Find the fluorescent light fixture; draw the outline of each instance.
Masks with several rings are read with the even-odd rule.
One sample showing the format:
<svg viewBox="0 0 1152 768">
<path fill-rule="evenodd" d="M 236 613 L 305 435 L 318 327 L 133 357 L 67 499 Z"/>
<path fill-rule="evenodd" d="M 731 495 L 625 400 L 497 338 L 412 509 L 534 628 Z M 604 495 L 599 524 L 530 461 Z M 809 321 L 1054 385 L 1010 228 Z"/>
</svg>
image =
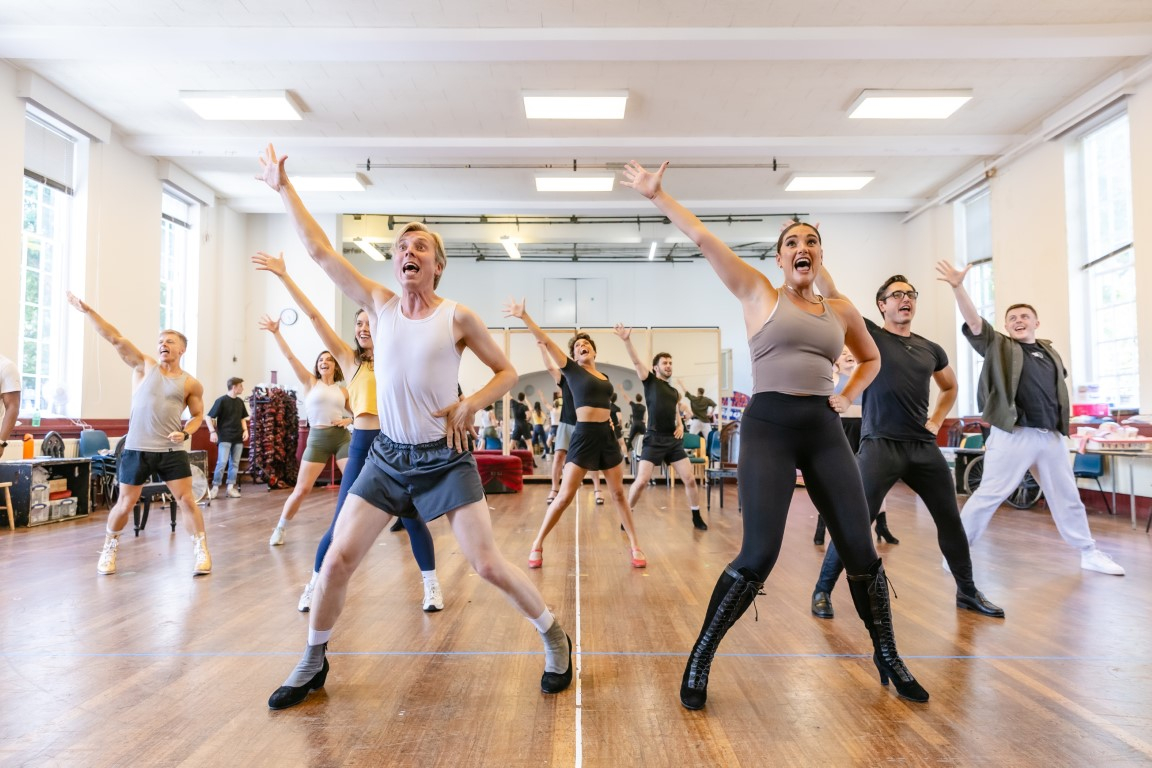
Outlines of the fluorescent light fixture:
<svg viewBox="0 0 1152 768">
<path fill-rule="evenodd" d="M 860 119 L 945 119 L 949 117 L 972 98 L 973 92 L 968 90 L 915 91 L 908 90 L 864 90 L 849 108 L 849 118 Z"/>
<path fill-rule="evenodd" d="M 793 174 L 785 187 L 785 191 L 792 192 L 858 191 L 874 179 L 874 173 L 858 173 L 856 174 L 828 174 L 824 175 L 810 174 Z"/>
<path fill-rule="evenodd" d="M 615 174 L 594 176 L 582 175 L 547 176 L 535 176 L 537 192 L 608 192 L 612 191 L 615 179 Z"/>
<path fill-rule="evenodd" d="M 531 119 L 623 119 L 629 92 L 623 91 L 588 92 L 576 91 L 522 91 L 526 118 Z"/>
<path fill-rule="evenodd" d="M 373 260 L 382 262 L 386 260 L 386 256 L 371 242 L 358 237 L 351 241 Z"/>
<path fill-rule="evenodd" d="M 648 260 L 652 261 L 654 259 L 657 247 L 657 243 L 654 239 L 651 244 L 648 256 Z"/>
<path fill-rule="evenodd" d="M 302 120 L 302 106 L 289 91 L 279 90 L 277 91 L 180 91 L 180 98 L 204 120 Z"/>
<path fill-rule="evenodd" d="M 520 259 L 521 257 L 516 241 L 509 236 L 502 236 L 500 239 L 501 244 L 506 251 L 510 259 Z"/>
<path fill-rule="evenodd" d="M 331 176 L 292 176 L 291 181 L 294 188 L 299 192 L 365 192 L 367 178 L 358 173 L 353 175 Z"/>
</svg>

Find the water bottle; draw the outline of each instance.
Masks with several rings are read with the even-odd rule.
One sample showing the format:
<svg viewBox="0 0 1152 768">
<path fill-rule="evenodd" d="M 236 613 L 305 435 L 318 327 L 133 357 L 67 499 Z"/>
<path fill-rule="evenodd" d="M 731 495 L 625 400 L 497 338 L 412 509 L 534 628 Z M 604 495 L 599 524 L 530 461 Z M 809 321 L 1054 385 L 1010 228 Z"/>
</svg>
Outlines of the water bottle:
<svg viewBox="0 0 1152 768">
<path fill-rule="evenodd" d="M 32 428 L 39 428 L 41 423 L 41 415 L 39 410 L 37 409 L 34 413 L 32 417 Z"/>
</svg>

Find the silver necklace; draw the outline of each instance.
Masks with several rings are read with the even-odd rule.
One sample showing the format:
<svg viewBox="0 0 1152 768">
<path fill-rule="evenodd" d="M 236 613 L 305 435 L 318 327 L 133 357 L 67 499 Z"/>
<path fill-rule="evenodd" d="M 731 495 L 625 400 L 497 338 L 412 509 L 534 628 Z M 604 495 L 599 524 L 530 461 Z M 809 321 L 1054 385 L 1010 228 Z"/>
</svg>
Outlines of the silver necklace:
<svg viewBox="0 0 1152 768">
<path fill-rule="evenodd" d="M 809 299 L 806 297 L 790 284 L 786 283 L 786 287 L 799 297 L 810 304 L 819 305 L 824 304 L 824 296 L 817 294 L 817 300 Z"/>
</svg>

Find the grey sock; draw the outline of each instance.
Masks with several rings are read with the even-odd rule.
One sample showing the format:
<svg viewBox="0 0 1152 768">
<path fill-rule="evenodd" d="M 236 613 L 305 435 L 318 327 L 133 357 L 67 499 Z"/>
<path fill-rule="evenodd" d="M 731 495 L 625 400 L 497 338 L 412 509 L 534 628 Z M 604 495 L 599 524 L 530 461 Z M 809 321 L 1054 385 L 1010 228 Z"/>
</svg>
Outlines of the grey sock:
<svg viewBox="0 0 1152 768">
<path fill-rule="evenodd" d="M 308 683 L 323 667 L 326 644 L 308 645 L 302 659 L 283 684 L 284 686 L 301 687 Z"/>
<path fill-rule="evenodd" d="M 570 653 L 569 642 L 565 633 L 558 621 L 554 621 L 548 631 L 541 634 L 545 647 L 546 660 L 545 665 L 545 672 L 557 674 L 562 674 L 568 670 Z"/>
</svg>

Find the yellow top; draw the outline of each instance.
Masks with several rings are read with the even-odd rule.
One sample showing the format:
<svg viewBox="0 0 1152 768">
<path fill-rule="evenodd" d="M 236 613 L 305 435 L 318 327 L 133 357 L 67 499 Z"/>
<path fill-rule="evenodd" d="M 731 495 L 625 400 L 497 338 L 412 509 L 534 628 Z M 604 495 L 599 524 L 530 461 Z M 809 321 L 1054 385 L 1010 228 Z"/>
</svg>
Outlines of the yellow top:
<svg viewBox="0 0 1152 768">
<path fill-rule="evenodd" d="M 351 411 L 355 417 L 364 414 L 378 415 L 376 392 L 376 382 L 372 363 L 361 363 L 347 386 L 348 397 Z"/>
</svg>

